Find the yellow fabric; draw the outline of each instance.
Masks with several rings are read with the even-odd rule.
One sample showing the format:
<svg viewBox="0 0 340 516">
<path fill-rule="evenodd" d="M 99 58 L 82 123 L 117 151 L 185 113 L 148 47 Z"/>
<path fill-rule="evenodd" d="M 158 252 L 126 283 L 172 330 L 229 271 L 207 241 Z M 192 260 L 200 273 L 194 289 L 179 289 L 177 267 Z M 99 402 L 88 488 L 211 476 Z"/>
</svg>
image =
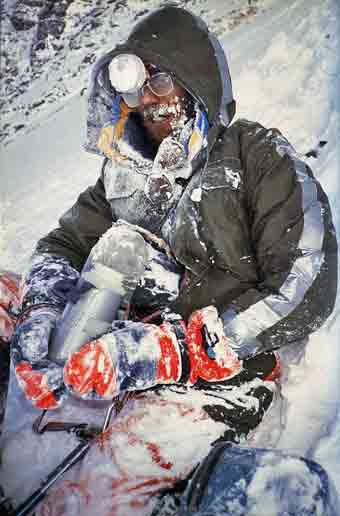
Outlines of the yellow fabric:
<svg viewBox="0 0 340 516">
<path fill-rule="evenodd" d="M 196 130 L 195 129 L 190 138 L 188 148 L 189 146 L 189 160 L 192 160 L 198 153 L 202 147 L 203 141 L 202 135 L 201 135 L 199 131 Z"/>
<path fill-rule="evenodd" d="M 123 135 L 125 125 L 130 112 L 134 111 L 136 109 L 128 107 L 126 103 L 125 103 L 123 99 L 120 102 L 120 106 L 121 114 L 120 118 L 118 122 L 115 126 L 114 140 L 116 141 L 122 137 Z"/>
<path fill-rule="evenodd" d="M 124 130 L 125 125 L 130 112 L 136 110 L 133 108 L 129 108 L 122 98 L 120 102 L 120 106 L 121 114 L 120 118 L 116 125 L 110 125 L 102 128 L 100 132 L 97 144 L 98 149 L 106 156 L 111 159 L 118 161 L 122 159 L 126 159 L 126 157 L 113 147 L 115 147 L 114 143 L 122 138 Z"/>
<path fill-rule="evenodd" d="M 99 137 L 97 144 L 98 149 L 106 156 L 110 158 L 112 158 L 115 152 L 116 153 L 113 148 L 114 134 L 114 127 L 115 126 L 111 125 L 101 129 Z"/>
</svg>

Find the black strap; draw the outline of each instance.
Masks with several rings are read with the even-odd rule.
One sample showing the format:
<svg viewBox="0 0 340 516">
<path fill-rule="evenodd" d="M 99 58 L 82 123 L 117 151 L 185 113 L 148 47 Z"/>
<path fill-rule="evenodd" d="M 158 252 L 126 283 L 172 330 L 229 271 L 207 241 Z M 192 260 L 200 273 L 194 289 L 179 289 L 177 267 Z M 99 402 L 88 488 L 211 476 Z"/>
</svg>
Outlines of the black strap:
<svg viewBox="0 0 340 516">
<path fill-rule="evenodd" d="M 173 321 L 172 323 L 178 343 L 181 356 L 181 365 L 182 367 L 181 376 L 178 383 L 186 384 L 189 378 L 190 372 L 190 362 L 189 355 L 185 338 L 185 331 L 180 321 Z"/>
</svg>

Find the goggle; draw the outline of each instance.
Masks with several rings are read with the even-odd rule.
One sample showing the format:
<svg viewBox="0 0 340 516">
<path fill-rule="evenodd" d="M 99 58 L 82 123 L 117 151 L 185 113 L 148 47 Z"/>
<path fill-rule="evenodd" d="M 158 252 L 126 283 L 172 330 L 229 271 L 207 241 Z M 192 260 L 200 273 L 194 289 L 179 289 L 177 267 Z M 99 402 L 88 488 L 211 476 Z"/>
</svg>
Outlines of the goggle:
<svg viewBox="0 0 340 516">
<path fill-rule="evenodd" d="M 145 92 L 145 88 L 149 88 L 152 93 L 157 96 L 160 97 L 169 95 L 174 89 L 174 84 L 171 75 L 166 72 L 158 72 L 149 77 L 142 86 L 140 91 L 143 96 Z"/>
</svg>

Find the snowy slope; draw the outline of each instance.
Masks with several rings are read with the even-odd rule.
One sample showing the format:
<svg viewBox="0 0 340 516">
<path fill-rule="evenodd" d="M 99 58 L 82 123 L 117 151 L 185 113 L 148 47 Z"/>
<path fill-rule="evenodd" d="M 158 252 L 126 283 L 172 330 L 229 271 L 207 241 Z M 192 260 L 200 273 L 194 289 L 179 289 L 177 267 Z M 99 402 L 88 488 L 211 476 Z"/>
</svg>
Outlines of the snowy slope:
<svg viewBox="0 0 340 516">
<path fill-rule="evenodd" d="M 302 156 L 308 151 L 314 150 L 308 161 L 330 198 L 338 235 L 340 231 L 340 214 L 336 202 L 340 192 L 339 179 L 340 166 L 338 149 L 340 105 L 339 95 L 340 7 L 338 0 L 263 0 L 251 3 L 251 10 L 246 1 L 193 0 L 181 3 L 204 17 L 220 37 L 229 58 L 235 96 L 238 104 L 238 116 L 257 120 L 266 125 L 280 128 Z M 90 2 L 83 3 L 79 0 L 71 4 L 64 36 L 64 47 L 58 52 L 51 48 L 45 62 L 45 71 L 32 80 L 31 86 L 3 108 L 9 128 L 1 149 L 0 267 L 22 272 L 36 240 L 54 226 L 59 215 L 70 205 L 81 190 L 96 180 L 100 164 L 98 157 L 87 155 L 82 149 L 85 113 L 85 97 L 80 94 L 86 84 L 90 64 L 80 66 L 90 36 L 86 28 L 77 35 L 77 27 L 85 22 Z M 325 326 L 311 337 L 306 353 L 290 352 L 290 367 L 286 369 L 283 393 L 287 400 L 285 413 L 286 423 L 277 446 L 313 456 L 323 464 L 331 474 L 340 494 L 340 469 L 338 463 L 340 452 L 340 348 L 339 344 L 340 320 L 340 304 L 338 300 L 333 314 Z M 124 2 L 111 18 L 106 11 L 100 18 L 103 22 L 90 32 L 96 55 L 106 50 L 127 34 L 129 26 L 139 13 L 163 4 L 155 0 Z M 33 108 L 34 99 L 39 100 L 53 90 L 52 102 Z M 25 127 L 15 132 L 13 128 L 22 122 L 25 117 Z M 73 38 L 79 48 L 70 49 L 69 42 Z M 264 433 L 253 442 L 265 443 Z M 55 93 L 62 83 L 64 94 Z M 271 423 L 267 420 L 267 431 L 272 433 Z M 112 10 L 108 1 L 102 4 Z M 77 70 L 77 75 L 72 78 L 72 70 Z M 15 111 L 12 106 L 25 106 Z"/>
</svg>

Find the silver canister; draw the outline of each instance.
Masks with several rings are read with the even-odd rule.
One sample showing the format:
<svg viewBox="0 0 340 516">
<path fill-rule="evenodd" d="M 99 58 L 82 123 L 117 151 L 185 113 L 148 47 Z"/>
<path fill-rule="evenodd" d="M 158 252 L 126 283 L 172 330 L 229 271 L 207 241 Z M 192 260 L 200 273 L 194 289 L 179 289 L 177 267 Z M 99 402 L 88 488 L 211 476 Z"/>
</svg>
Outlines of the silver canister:
<svg viewBox="0 0 340 516">
<path fill-rule="evenodd" d="M 79 349 L 84 344 L 110 331 L 112 323 L 117 317 L 118 310 L 122 303 L 128 302 L 144 272 L 148 257 L 147 246 L 142 236 L 133 227 L 123 223 L 117 223 L 105 233 L 93 248 L 84 266 L 73 296 L 73 301 L 68 302 L 54 334 L 49 350 L 49 357 L 54 361 L 63 365 L 71 354 Z"/>
</svg>

